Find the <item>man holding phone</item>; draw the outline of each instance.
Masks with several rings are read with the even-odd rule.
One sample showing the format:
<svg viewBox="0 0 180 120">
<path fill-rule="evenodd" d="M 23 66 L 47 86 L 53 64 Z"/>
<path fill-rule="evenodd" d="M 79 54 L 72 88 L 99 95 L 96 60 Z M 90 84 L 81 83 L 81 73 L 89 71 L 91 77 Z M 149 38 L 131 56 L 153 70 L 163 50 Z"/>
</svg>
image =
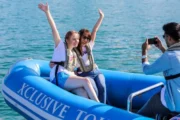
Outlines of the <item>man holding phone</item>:
<svg viewBox="0 0 180 120">
<path fill-rule="evenodd" d="M 180 25 L 179 23 L 171 22 L 172 23 L 168 23 L 163 26 L 164 33 L 163 38 L 165 39 L 168 49 L 166 50 L 165 48 L 158 37 L 155 37 L 153 41 L 153 39 L 148 40 L 148 38 L 142 45 L 142 62 L 143 72 L 146 74 L 152 74 L 156 73 L 163 72 L 164 76 L 166 80 L 165 86 L 161 89 L 161 91 L 153 96 L 138 112 L 139 114 L 150 117 L 154 118 L 157 114 L 166 115 L 170 113 L 171 112 L 180 112 Z M 150 48 L 150 44 L 154 44 L 157 48 L 161 50 L 163 54 L 152 64 L 149 64 L 148 60 L 147 53 Z"/>
</svg>

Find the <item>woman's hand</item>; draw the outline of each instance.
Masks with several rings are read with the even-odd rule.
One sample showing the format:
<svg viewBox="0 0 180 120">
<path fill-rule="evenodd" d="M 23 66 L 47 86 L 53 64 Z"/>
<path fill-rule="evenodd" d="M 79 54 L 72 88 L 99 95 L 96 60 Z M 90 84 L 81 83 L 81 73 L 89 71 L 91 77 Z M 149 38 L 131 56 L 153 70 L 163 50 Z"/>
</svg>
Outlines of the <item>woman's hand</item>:
<svg viewBox="0 0 180 120">
<path fill-rule="evenodd" d="M 99 9 L 99 13 L 100 17 L 104 18 L 104 14 L 101 9 Z"/>
<path fill-rule="evenodd" d="M 96 34 L 101 24 L 104 17 L 104 14 L 100 8 L 99 10 L 99 14 L 100 16 L 98 20 L 94 26 L 92 31 L 91 38 L 92 42 L 94 42 L 96 38 Z"/>
<path fill-rule="evenodd" d="M 46 13 L 50 10 L 49 9 L 48 3 L 44 4 L 41 3 L 38 5 L 39 9 L 40 9 Z"/>
<path fill-rule="evenodd" d="M 55 47 L 57 47 L 60 41 L 60 36 L 58 31 L 56 27 L 56 25 L 50 12 L 49 7 L 47 3 L 45 4 L 40 3 L 38 6 L 39 8 L 40 9 L 46 13 L 46 17 L 47 17 L 49 23 L 52 30 L 52 32 L 55 44 Z"/>
</svg>

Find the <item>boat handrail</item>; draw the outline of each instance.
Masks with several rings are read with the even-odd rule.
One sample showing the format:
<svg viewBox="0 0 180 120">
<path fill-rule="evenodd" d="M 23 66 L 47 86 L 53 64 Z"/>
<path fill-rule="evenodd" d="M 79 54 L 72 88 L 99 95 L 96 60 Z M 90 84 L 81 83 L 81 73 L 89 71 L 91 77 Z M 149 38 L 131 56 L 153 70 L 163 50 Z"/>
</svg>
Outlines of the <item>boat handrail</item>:
<svg viewBox="0 0 180 120">
<path fill-rule="evenodd" d="M 151 90 L 161 86 L 164 86 L 164 83 L 163 82 L 159 82 L 159 83 L 153 85 L 140 90 L 132 93 L 128 96 L 127 103 L 127 111 L 130 112 L 132 111 L 132 99 L 137 96 Z"/>
</svg>

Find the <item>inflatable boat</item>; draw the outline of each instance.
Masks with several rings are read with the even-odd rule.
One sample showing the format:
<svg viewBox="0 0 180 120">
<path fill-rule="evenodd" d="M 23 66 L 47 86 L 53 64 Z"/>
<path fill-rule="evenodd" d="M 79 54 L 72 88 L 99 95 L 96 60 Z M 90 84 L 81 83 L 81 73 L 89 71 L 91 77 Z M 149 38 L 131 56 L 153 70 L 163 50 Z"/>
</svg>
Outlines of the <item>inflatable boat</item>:
<svg viewBox="0 0 180 120">
<path fill-rule="evenodd" d="M 146 117 L 136 114 L 137 110 L 141 108 L 146 101 L 153 95 L 158 92 L 165 81 L 163 77 L 157 76 L 153 76 L 115 71 L 101 69 L 102 73 L 104 74 L 106 79 L 107 93 L 108 100 L 107 104 L 99 103 L 95 102 L 95 101 L 78 96 L 60 88 L 48 81 L 50 70 L 49 65 L 49 61 L 29 59 L 25 59 L 17 62 L 10 68 L 4 79 L 2 83 L 2 93 L 5 100 L 8 105 L 27 119 L 44 120 L 42 119 L 55 120 L 151 120 L 151 118 Z"/>
</svg>

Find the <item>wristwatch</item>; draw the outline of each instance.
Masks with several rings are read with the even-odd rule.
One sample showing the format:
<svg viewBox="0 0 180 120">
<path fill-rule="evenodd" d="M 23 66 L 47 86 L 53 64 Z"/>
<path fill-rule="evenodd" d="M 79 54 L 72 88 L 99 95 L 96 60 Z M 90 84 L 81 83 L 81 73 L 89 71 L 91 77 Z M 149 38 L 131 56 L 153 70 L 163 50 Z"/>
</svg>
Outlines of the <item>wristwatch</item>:
<svg viewBox="0 0 180 120">
<path fill-rule="evenodd" d="M 142 58 L 143 59 L 147 58 L 147 55 L 143 55 Z"/>
</svg>

